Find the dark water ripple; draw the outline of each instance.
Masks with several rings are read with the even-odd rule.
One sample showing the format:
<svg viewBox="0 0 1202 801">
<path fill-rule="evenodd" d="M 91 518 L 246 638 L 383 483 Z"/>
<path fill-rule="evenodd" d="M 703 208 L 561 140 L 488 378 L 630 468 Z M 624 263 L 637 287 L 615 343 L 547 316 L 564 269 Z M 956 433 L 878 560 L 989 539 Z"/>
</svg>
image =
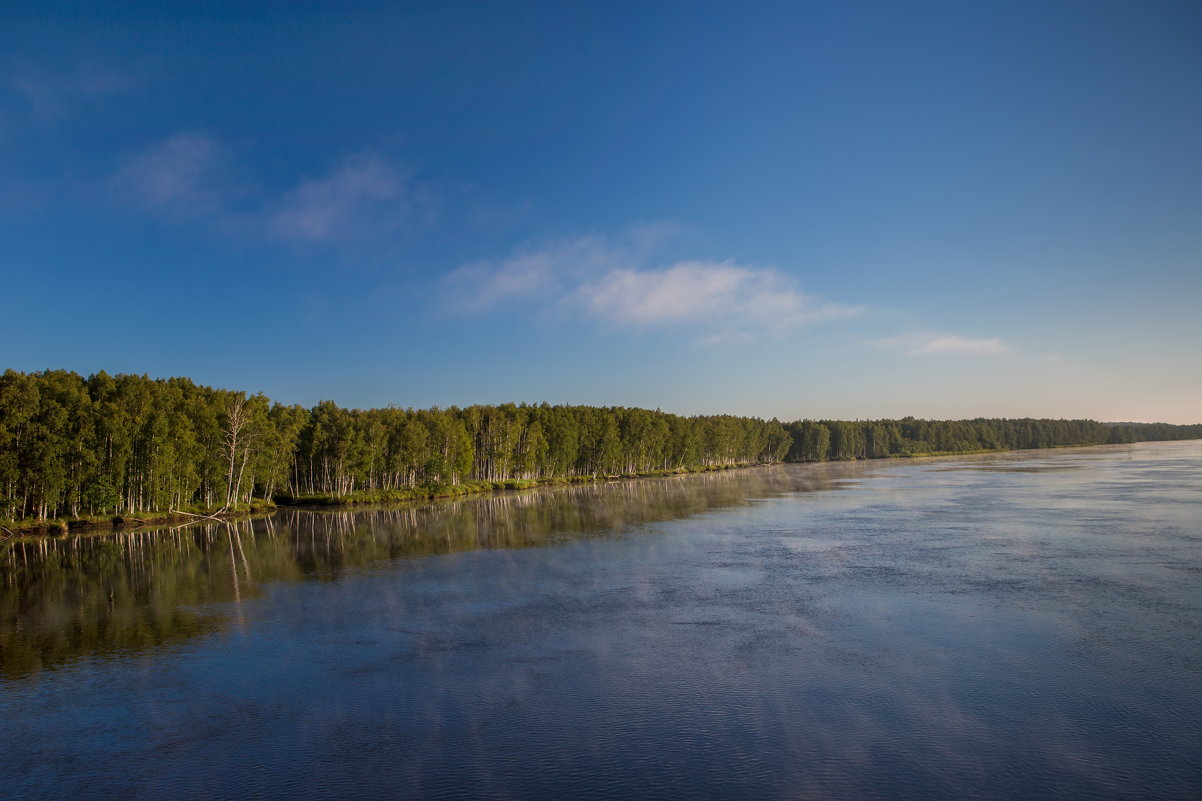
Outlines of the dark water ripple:
<svg viewBox="0 0 1202 801">
<path fill-rule="evenodd" d="M 291 512 L 241 525 L 6 544 L 0 556 L 0 796 L 24 799 L 393 799 L 762 799 L 1186 799 L 1202 785 L 1202 443 L 1168 443 L 898 463 L 803 466 L 505 496 L 410 509 L 336 513 Z"/>
</svg>

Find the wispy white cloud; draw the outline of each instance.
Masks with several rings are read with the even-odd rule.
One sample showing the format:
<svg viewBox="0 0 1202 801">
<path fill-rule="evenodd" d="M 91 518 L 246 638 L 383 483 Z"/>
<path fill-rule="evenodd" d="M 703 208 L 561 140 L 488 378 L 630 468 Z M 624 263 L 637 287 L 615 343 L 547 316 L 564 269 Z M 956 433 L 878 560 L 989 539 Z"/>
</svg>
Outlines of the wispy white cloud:
<svg viewBox="0 0 1202 801">
<path fill-rule="evenodd" d="M 596 320 L 615 327 L 638 328 L 663 324 L 689 324 L 707 329 L 706 341 L 754 338 L 754 334 L 768 332 L 778 333 L 802 324 L 822 322 L 855 315 L 863 310 L 858 307 L 822 301 L 800 292 L 793 279 L 771 268 L 752 268 L 729 262 L 683 261 L 661 268 L 641 269 L 615 269 L 593 281 L 586 282 L 576 292 L 588 314 Z"/>
<path fill-rule="evenodd" d="M 222 208 L 222 196 L 214 180 L 220 158 L 219 147 L 211 137 L 197 133 L 178 133 L 127 159 L 112 180 L 113 186 L 128 199 L 149 210 L 174 216 L 200 216 L 218 214 Z"/>
<path fill-rule="evenodd" d="M 592 235 L 523 248 L 501 262 L 479 262 L 463 266 L 447 277 L 447 286 L 458 308 L 478 312 L 499 304 L 517 301 L 533 302 L 546 313 L 584 318 L 611 329 L 645 330 L 654 327 L 673 327 L 691 330 L 704 342 L 751 340 L 763 335 L 776 335 L 802 324 L 817 323 L 860 313 L 862 308 L 824 301 L 801 292 L 793 278 L 775 269 L 745 266 L 729 261 L 681 260 L 654 265 L 653 253 L 671 233 L 671 227 L 643 226 L 619 237 Z"/>
<path fill-rule="evenodd" d="M 102 65 L 88 65 L 70 73 L 53 73 L 26 65 L 13 70 L 5 81 L 12 90 L 26 98 L 34 118 L 42 122 L 54 121 L 69 114 L 76 105 L 88 100 L 127 92 L 137 88 L 138 82 L 131 76 L 111 69 Z"/>
<path fill-rule="evenodd" d="M 392 227 L 399 222 L 405 211 L 407 176 L 389 160 L 371 152 L 349 158 L 327 177 L 303 182 L 282 198 L 267 222 L 268 230 L 280 239 L 314 242 L 327 241 Z"/>
<path fill-rule="evenodd" d="M 389 159 L 374 153 L 364 153 L 344 160 L 326 176 L 299 181 L 293 188 L 279 194 L 236 181 L 227 150 L 218 139 L 203 133 L 181 132 L 150 145 L 125 159 L 109 183 L 124 200 L 143 210 L 172 218 L 199 218 L 227 232 L 282 241 L 312 243 L 335 242 L 394 229 L 414 210 L 405 173 Z"/>
<path fill-rule="evenodd" d="M 509 301 L 560 298 L 588 276 L 607 272 L 619 266 L 632 265 L 637 255 L 629 244 L 598 235 L 589 235 L 570 239 L 550 240 L 535 246 L 525 246 L 518 249 L 510 257 L 498 262 L 480 261 L 466 264 L 449 274 L 445 281 L 452 304 L 467 311 L 481 311 Z"/>
<path fill-rule="evenodd" d="M 975 338 L 938 333 L 922 333 L 905 335 L 879 340 L 877 344 L 883 348 L 900 350 L 911 356 L 992 356 L 1005 354 L 1011 352 L 1010 346 L 1001 338 Z"/>
</svg>

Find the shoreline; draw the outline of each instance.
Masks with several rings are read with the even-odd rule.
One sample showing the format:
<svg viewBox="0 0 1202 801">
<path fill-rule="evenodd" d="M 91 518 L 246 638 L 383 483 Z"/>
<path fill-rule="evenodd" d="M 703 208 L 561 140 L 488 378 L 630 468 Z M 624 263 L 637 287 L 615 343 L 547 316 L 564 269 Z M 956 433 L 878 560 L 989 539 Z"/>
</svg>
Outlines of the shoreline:
<svg viewBox="0 0 1202 801">
<path fill-rule="evenodd" d="M 323 495 L 292 496 L 278 495 L 270 501 L 257 499 L 249 505 L 222 512 L 194 513 L 175 510 L 138 515 L 93 516 L 84 518 L 16 521 L 0 524 L 0 543 L 16 538 L 45 536 L 56 537 L 89 532 L 96 533 L 124 531 L 203 521 L 228 522 L 275 511 L 279 508 L 330 508 L 382 504 L 400 505 L 548 487 L 657 478 L 767 466 L 783 462 L 763 462 L 750 464 L 731 464 L 661 470 L 629 474 L 555 477 L 535 479 L 511 479 L 499 481 L 469 481 L 458 484 L 411 488 L 400 490 L 372 490 L 356 492 L 345 496 Z"/>
</svg>

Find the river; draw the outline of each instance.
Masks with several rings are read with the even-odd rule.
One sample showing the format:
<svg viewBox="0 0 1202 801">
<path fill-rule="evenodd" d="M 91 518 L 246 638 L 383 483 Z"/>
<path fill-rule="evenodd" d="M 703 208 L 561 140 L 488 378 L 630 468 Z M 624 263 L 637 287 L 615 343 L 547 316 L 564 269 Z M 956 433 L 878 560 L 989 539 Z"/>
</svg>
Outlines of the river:
<svg viewBox="0 0 1202 801">
<path fill-rule="evenodd" d="M 139 532 L 11 540 L 0 546 L 0 797 L 19 799 L 561 799 L 827 799 L 1188 799 L 1202 787 L 1202 442 L 1177 442 L 915 460 L 784 466 L 496 495 L 417 507 L 329 511 L 290 510 L 239 524 L 202 524 Z"/>
</svg>

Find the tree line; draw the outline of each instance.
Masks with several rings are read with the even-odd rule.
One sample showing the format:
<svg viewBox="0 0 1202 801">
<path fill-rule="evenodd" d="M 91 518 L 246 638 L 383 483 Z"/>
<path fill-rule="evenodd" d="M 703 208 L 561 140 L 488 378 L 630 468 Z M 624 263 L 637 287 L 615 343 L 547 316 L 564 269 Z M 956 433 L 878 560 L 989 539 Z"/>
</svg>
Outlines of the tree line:
<svg viewBox="0 0 1202 801">
<path fill-rule="evenodd" d="M 174 510 L 198 512 L 237 508 L 262 500 L 289 498 L 375 498 L 383 500 L 430 495 L 432 488 L 518 486 L 522 482 L 643 474 L 795 460 L 817 461 L 1202 437 L 1202 427 L 1072 420 L 976 420 L 780 421 L 726 415 L 684 416 L 635 408 L 516 404 L 420 409 L 347 409 L 325 400 L 312 408 L 274 403 L 263 395 L 200 386 L 185 378 L 153 379 L 146 376 L 99 373 L 86 378 L 68 370 L 23 373 L 7 369 L 0 378 L 0 520 L 128 516 Z"/>
<path fill-rule="evenodd" d="M 686 417 L 636 408 L 514 404 L 424 409 L 344 409 L 327 400 L 310 409 L 271 402 L 263 395 L 200 386 L 185 378 L 153 379 L 146 376 L 99 373 L 86 378 L 68 370 L 25 373 L 8 370 L 0 378 L 0 519 L 19 520 L 228 509 L 272 498 L 318 496 L 336 499 L 376 492 L 383 499 L 418 495 L 433 487 L 456 487 L 572 477 L 599 477 L 781 461 L 791 441 L 780 422 L 724 415 Z"/>
<path fill-rule="evenodd" d="M 1158 440 L 1202 439 L 1202 425 L 1176 425 L 1160 423 L 1102 423 L 1090 420 L 1038 419 L 979 419 L 952 421 L 925 420 L 908 417 L 898 420 L 844 421 L 830 420 L 803 420 L 784 425 L 793 440 L 785 458 L 791 461 L 849 460 L 937 454 L 1127 443 Z"/>
</svg>

